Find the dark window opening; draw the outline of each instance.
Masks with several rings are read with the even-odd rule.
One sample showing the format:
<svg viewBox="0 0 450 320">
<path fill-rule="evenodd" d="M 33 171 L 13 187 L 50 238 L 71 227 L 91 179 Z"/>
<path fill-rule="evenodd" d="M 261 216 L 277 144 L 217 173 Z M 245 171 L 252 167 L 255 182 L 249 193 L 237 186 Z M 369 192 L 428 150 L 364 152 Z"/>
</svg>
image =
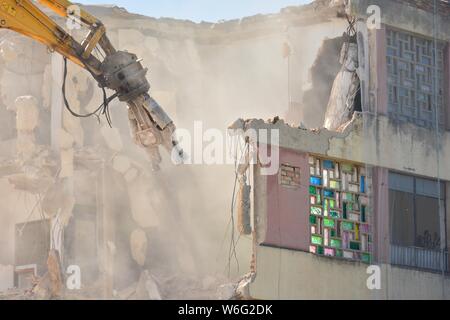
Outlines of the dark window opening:
<svg viewBox="0 0 450 320">
<path fill-rule="evenodd" d="M 441 245 L 440 226 L 440 217 L 439 210 L 445 210 L 445 191 L 443 183 L 439 191 L 437 181 L 392 173 L 390 173 L 389 180 L 389 202 L 391 234 L 391 243 L 394 245 L 408 247 L 415 247 L 432 250 L 439 250 Z"/>
</svg>

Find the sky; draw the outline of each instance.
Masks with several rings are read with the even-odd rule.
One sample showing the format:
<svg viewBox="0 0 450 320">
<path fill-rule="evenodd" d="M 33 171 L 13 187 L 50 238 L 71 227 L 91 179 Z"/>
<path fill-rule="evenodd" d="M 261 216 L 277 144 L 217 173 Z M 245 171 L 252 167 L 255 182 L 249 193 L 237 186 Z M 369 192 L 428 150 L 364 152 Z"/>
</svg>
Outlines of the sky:
<svg viewBox="0 0 450 320">
<path fill-rule="evenodd" d="M 191 20 L 197 22 L 205 21 L 212 22 L 216 22 L 223 19 L 226 20 L 240 18 L 257 14 L 277 13 L 282 8 L 287 6 L 304 4 L 312 2 L 310 0 L 73 0 L 73 2 L 85 4 L 114 4 L 125 8 L 130 12 L 137 13 L 158 18 L 161 17 L 167 17 Z"/>
</svg>

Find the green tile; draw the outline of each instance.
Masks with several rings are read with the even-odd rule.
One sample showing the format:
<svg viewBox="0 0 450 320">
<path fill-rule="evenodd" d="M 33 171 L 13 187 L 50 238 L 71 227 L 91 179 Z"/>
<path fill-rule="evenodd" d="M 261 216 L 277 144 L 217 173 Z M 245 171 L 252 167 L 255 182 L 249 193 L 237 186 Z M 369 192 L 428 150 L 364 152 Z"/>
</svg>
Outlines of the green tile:
<svg viewBox="0 0 450 320">
<path fill-rule="evenodd" d="M 346 222 L 344 220 L 341 224 L 342 229 L 346 231 L 350 231 L 354 229 L 354 224 L 350 222 Z"/>
<path fill-rule="evenodd" d="M 334 218 L 339 218 L 340 216 L 339 212 L 335 211 L 330 211 L 330 216 Z"/>
<path fill-rule="evenodd" d="M 335 220 L 331 219 L 329 219 L 325 218 L 323 222 L 324 223 L 324 227 L 334 228 L 335 226 Z"/>
<path fill-rule="evenodd" d="M 366 263 L 371 263 L 371 255 L 369 254 L 363 253 L 361 256 L 361 260 Z"/>
<path fill-rule="evenodd" d="M 330 244 L 331 247 L 336 248 L 341 248 L 342 246 L 342 241 L 337 239 L 331 239 Z"/>
<path fill-rule="evenodd" d="M 323 241 L 322 237 L 318 236 L 312 236 L 311 239 L 311 243 L 317 245 L 322 245 Z"/>
<path fill-rule="evenodd" d="M 356 242 L 350 242 L 350 249 L 355 250 L 360 250 L 360 243 Z"/>
</svg>

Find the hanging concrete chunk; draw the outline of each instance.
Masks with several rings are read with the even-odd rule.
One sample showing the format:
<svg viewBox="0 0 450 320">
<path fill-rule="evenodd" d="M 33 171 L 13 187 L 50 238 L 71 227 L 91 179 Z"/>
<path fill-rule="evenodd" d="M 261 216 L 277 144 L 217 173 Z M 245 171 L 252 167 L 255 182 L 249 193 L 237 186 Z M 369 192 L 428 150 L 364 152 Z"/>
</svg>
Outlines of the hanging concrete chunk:
<svg viewBox="0 0 450 320">
<path fill-rule="evenodd" d="M 138 229 L 133 231 L 130 237 L 130 241 L 131 251 L 133 258 L 140 266 L 144 266 L 146 260 L 147 246 L 147 237 L 144 231 L 140 229 Z"/>
<path fill-rule="evenodd" d="M 341 131 L 342 126 L 343 126 L 350 121 L 355 110 L 354 106 L 355 98 L 359 90 L 359 78 L 357 74 L 358 62 L 358 51 L 357 44 L 353 43 L 344 43 L 341 53 L 341 59 L 342 67 L 334 82 L 326 112 L 324 126 L 327 129 L 331 131 Z"/>
</svg>

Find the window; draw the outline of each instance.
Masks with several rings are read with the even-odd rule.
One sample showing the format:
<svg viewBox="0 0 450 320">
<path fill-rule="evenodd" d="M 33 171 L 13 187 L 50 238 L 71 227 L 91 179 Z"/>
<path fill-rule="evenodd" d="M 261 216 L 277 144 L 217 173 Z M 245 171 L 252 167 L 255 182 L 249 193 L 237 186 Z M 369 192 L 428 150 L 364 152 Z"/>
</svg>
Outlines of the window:
<svg viewBox="0 0 450 320">
<path fill-rule="evenodd" d="M 367 178 L 365 168 L 350 163 L 338 162 L 310 156 L 309 162 L 310 170 L 310 221 L 311 239 L 310 252 L 315 254 L 334 257 L 362 261 L 370 264 L 372 247 L 371 241 L 367 192 Z"/>
<path fill-rule="evenodd" d="M 440 250 L 440 226 L 439 203 L 439 197 L 444 198 L 444 184 L 441 184 L 441 190 L 438 190 L 438 186 L 437 181 L 398 174 L 391 172 L 389 176 L 389 193 L 391 228 L 391 240 L 393 245 L 408 247 L 416 247 L 425 249 L 436 250 Z M 441 210 L 445 209 L 445 201 L 440 199 Z"/>
<path fill-rule="evenodd" d="M 435 126 L 436 118 L 435 93 L 437 93 L 437 105 L 439 112 L 440 125 L 444 125 L 444 76 L 443 72 L 444 68 L 444 43 L 440 42 L 437 43 L 437 56 L 435 60 L 435 42 L 431 39 L 424 38 L 404 32 L 398 31 L 391 29 L 386 29 L 387 47 L 388 93 L 388 109 L 390 116 L 394 119 L 413 122 L 420 126 L 431 127 Z"/>
</svg>

